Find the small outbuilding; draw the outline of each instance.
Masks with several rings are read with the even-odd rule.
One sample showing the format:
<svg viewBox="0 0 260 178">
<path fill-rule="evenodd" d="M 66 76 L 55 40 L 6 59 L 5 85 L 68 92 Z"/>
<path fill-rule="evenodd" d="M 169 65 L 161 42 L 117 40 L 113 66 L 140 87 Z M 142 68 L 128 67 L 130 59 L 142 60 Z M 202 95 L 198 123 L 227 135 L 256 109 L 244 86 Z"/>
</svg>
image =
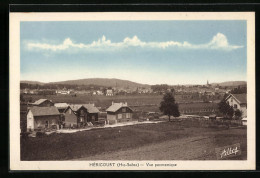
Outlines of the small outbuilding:
<svg viewBox="0 0 260 178">
<path fill-rule="evenodd" d="M 247 117 L 244 117 L 242 120 L 242 125 L 247 125 Z"/>
<path fill-rule="evenodd" d="M 53 106 L 47 107 L 42 107 L 32 106 L 34 107 L 30 107 L 27 112 L 27 131 L 33 131 L 37 129 L 47 129 L 51 128 L 53 129 L 57 129 L 59 128 L 60 114 L 57 108 Z"/>
<path fill-rule="evenodd" d="M 127 103 L 116 103 L 112 102 L 112 105 L 106 110 L 107 112 L 107 120 L 108 124 L 116 123 L 121 122 L 127 122 L 132 120 L 133 111 L 128 105 L 127 107 Z"/>
</svg>

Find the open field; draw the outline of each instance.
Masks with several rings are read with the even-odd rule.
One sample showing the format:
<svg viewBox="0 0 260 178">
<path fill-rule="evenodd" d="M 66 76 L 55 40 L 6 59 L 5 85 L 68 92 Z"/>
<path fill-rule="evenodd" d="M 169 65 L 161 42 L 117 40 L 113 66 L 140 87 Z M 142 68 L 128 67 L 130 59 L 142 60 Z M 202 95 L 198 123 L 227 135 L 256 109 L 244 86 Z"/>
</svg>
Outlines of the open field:
<svg viewBox="0 0 260 178">
<path fill-rule="evenodd" d="M 230 129 L 218 128 L 187 127 L 181 123 L 171 122 L 161 122 L 163 123 L 151 124 L 147 124 L 119 127 L 112 128 L 98 129 L 67 134 L 56 134 L 46 135 L 41 137 L 21 139 L 21 160 L 69 160 L 73 159 L 94 160 L 114 160 L 118 159 L 133 160 L 156 160 L 160 159 L 169 160 L 180 160 L 203 159 L 212 160 L 216 159 L 215 148 L 230 145 L 236 143 L 240 143 L 241 145 L 242 155 L 234 159 L 246 159 L 247 144 L 246 129 L 244 128 L 234 128 Z"/>
<path fill-rule="evenodd" d="M 161 101 L 163 96 L 161 95 L 127 95 L 119 96 L 121 95 L 109 96 L 100 96 L 94 95 L 96 96 L 84 95 L 79 95 L 79 94 L 75 97 L 70 96 L 72 95 L 45 95 L 47 96 L 39 95 L 23 95 L 26 101 L 27 99 L 31 97 L 33 102 L 34 101 L 43 98 L 51 100 L 56 103 L 60 102 L 64 102 L 74 104 L 91 103 L 95 103 L 96 106 L 104 108 L 108 107 L 111 105 L 112 101 L 117 102 L 127 102 L 129 106 L 130 105 L 142 105 L 153 104 L 158 105 Z"/>
<path fill-rule="evenodd" d="M 26 101 L 30 98 L 31 98 L 33 102 L 39 99 L 43 98 L 51 100 L 55 103 L 63 102 L 68 103 L 75 104 L 90 103 L 94 103 L 96 107 L 100 107 L 104 110 L 110 106 L 112 102 L 112 101 L 117 102 L 127 102 L 129 106 L 136 110 L 148 112 L 159 112 L 159 107 L 161 100 L 162 102 L 163 95 L 126 95 L 104 96 L 100 96 L 94 95 L 96 96 L 84 95 L 77 95 L 77 97 L 73 97 L 70 95 L 45 95 L 47 96 L 39 95 L 23 95 Z M 190 100 L 189 99 L 189 103 L 180 103 L 184 101 L 177 98 L 179 97 L 176 97 L 176 101 L 179 102 L 179 109 L 182 110 L 188 109 L 189 110 L 195 109 L 196 110 L 199 108 L 217 108 L 217 103 L 206 103 Z M 194 102 L 196 103 L 191 103 Z"/>
</svg>

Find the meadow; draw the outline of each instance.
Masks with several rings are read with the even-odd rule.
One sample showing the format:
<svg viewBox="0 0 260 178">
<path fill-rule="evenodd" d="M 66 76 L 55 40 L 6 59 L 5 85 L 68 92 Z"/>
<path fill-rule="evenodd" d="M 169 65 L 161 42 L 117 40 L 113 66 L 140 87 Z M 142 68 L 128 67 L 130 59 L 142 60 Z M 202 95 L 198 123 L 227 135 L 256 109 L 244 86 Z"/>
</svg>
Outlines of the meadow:
<svg viewBox="0 0 260 178">
<path fill-rule="evenodd" d="M 116 159 L 128 160 L 196 160 L 200 159 L 215 160 L 216 158 L 215 148 L 229 145 L 237 143 L 241 144 L 242 155 L 233 159 L 247 159 L 247 145 L 246 128 L 232 128 L 228 129 L 223 127 L 214 128 L 206 127 L 197 127 L 189 126 L 184 123 L 168 122 L 162 122 L 155 124 L 145 124 L 119 127 L 111 128 L 95 129 L 87 131 L 83 131 L 74 133 L 56 133 L 49 135 L 45 135 L 41 137 L 31 137 L 21 138 L 21 160 L 25 161 L 26 160 L 118 160 Z"/>
</svg>

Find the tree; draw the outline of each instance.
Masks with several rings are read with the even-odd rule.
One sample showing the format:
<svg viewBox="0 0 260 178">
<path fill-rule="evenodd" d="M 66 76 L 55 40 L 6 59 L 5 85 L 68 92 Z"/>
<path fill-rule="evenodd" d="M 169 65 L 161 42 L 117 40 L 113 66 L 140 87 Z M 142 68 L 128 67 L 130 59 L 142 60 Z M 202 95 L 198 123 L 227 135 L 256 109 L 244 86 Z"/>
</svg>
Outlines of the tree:
<svg viewBox="0 0 260 178">
<path fill-rule="evenodd" d="M 238 94 L 247 93 L 247 87 L 245 86 L 240 87 L 242 86 L 238 86 L 238 87 L 231 90 L 231 93 L 234 94 Z"/>
<path fill-rule="evenodd" d="M 230 117 L 228 118 L 232 118 L 234 114 L 234 110 L 232 106 L 229 106 L 227 113 L 227 115 Z"/>
<path fill-rule="evenodd" d="M 232 118 L 234 114 L 234 110 L 233 107 L 228 104 L 225 100 L 224 98 L 218 105 L 219 109 L 220 112 L 226 117 Z"/>
<path fill-rule="evenodd" d="M 175 89 L 173 88 L 171 88 L 171 91 L 174 95 L 175 93 Z"/>
<path fill-rule="evenodd" d="M 25 100 L 22 94 L 20 96 L 20 102 L 24 102 Z"/>
<path fill-rule="evenodd" d="M 235 115 L 237 119 L 241 118 L 242 115 L 242 111 L 238 109 L 236 111 L 235 109 L 234 115 Z"/>
<path fill-rule="evenodd" d="M 169 92 L 165 94 L 163 98 L 163 101 L 161 101 L 159 110 L 165 114 L 163 115 L 168 115 L 169 119 L 169 122 L 171 116 L 175 117 L 179 117 L 180 115 L 179 108 L 178 110 L 178 105 L 179 104 L 175 103 L 175 99 L 172 93 L 170 92 Z"/>
</svg>

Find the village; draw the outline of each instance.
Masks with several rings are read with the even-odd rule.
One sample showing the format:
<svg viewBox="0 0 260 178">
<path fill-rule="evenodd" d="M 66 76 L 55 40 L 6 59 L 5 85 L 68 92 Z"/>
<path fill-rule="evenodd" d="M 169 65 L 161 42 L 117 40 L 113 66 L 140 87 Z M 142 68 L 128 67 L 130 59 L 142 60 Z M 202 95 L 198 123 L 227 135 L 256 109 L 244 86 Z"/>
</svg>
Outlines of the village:
<svg viewBox="0 0 260 178">
<path fill-rule="evenodd" d="M 164 85 L 159 85 L 150 87 L 154 89 L 138 90 L 139 91 L 143 91 L 142 95 L 138 93 L 129 96 L 132 98 L 136 96 L 132 101 L 125 97 L 115 98 L 115 89 L 106 89 L 105 95 L 101 90 L 94 91 L 90 97 L 99 97 L 98 100 L 101 100 L 100 95 L 109 98 L 98 103 L 94 100 L 81 100 L 80 103 L 70 102 L 58 102 L 54 102 L 50 99 L 42 98 L 37 99 L 33 102 L 27 98 L 32 96 L 26 93 L 27 99 L 26 103 L 22 97 L 21 106 L 21 133 L 26 133 L 34 137 L 38 134 L 43 134 L 51 131 L 53 132 L 59 130 L 71 130 L 107 127 L 109 125 L 125 125 L 143 123 L 153 123 L 165 121 L 168 117 L 159 110 L 159 106 L 163 95 L 168 92 L 172 93 L 178 102 L 179 110 L 181 114 L 179 118 L 173 118 L 173 120 L 197 119 L 202 120 L 220 120 L 224 118 L 219 111 L 219 101 L 224 100 L 236 110 L 242 111 L 239 120 L 235 122 L 241 125 L 246 125 L 246 111 L 247 109 L 246 94 L 232 94 L 231 91 L 236 91 L 237 88 L 233 88 L 218 89 L 222 87 L 212 87 L 207 80 L 207 85 L 201 86 L 195 86 L 168 88 Z M 60 96 L 66 95 L 70 96 L 70 90 L 57 91 L 55 95 Z M 157 98 L 156 101 L 147 100 L 147 98 L 143 99 L 148 101 L 144 102 L 140 96 L 147 96 L 147 91 L 150 91 L 148 99 Z M 37 94 L 38 97 L 47 96 Z M 22 94 L 26 94 L 23 92 L 29 89 L 24 89 Z M 68 101 L 73 101 L 78 99 L 71 99 Z M 82 95 L 77 92 L 78 96 Z M 83 95 L 79 98 L 84 98 Z M 52 95 L 47 95 L 51 97 Z"/>
<path fill-rule="evenodd" d="M 28 102 L 21 102 L 21 160 L 69 160 L 73 159 L 80 160 L 93 160 L 126 159 L 130 160 L 135 159 L 206 159 L 210 160 L 215 159 L 214 147 L 224 146 L 227 142 L 231 143 L 235 143 L 239 142 L 244 152 L 238 159 L 246 159 L 247 155 L 246 151 L 247 104 L 246 93 L 238 92 L 236 87 L 219 100 L 208 101 L 187 99 L 183 100 L 175 99 L 182 102 L 178 103 L 180 115 L 179 117 L 168 116 L 161 112 L 159 108 L 164 95 L 149 95 L 113 96 L 89 96 L 79 95 L 76 97 L 61 94 L 55 95 L 45 95 L 46 99 L 41 95 L 35 95 L 33 103 L 27 100 L 32 95 L 25 95 L 23 99 Z M 189 147 L 193 149 L 191 155 L 181 154 L 183 156 L 177 155 L 182 150 L 175 149 L 181 146 Z M 224 102 L 229 109 L 232 108 L 231 116 L 228 110 L 225 116 L 221 111 L 220 102 Z M 148 154 L 147 150 L 154 152 L 159 149 L 166 149 L 170 153 Z M 171 90 L 165 93 L 170 93 L 178 98 Z M 150 147 L 151 144 L 155 146 Z"/>
</svg>

